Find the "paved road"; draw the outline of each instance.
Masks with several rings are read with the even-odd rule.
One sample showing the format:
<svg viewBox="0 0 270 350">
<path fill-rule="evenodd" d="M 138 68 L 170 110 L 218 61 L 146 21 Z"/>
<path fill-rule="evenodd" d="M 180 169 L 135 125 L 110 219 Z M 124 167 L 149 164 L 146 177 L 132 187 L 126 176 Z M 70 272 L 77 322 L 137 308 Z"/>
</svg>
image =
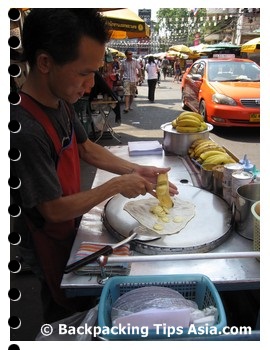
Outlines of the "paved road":
<svg viewBox="0 0 270 350">
<path fill-rule="evenodd" d="M 156 100 L 154 104 L 150 103 L 147 98 L 147 83 L 145 82 L 138 89 L 139 94 L 135 100 L 134 106 L 134 110 L 126 114 L 122 114 L 122 122 L 121 126 L 115 127 L 114 130 L 121 135 L 123 144 L 129 140 L 154 139 L 158 139 L 162 142 L 163 136 L 163 132 L 159 127 L 164 123 L 172 121 L 182 111 L 181 106 L 181 99 L 180 84 L 173 82 L 173 78 L 167 78 L 166 81 L 161 81 L 161 85 L 156 90 Z M 210 137 L 215 141 L 229 149 L 240 159 L 247 154 L 251 162 L 259 169 L 260 167 L 260 132 L 259 128 L 220 128 L 214 127 L 213 132 L 210 133 Z M 101 144 L 117 144 L 116 140 L 102 140 Z"/>
</svg>

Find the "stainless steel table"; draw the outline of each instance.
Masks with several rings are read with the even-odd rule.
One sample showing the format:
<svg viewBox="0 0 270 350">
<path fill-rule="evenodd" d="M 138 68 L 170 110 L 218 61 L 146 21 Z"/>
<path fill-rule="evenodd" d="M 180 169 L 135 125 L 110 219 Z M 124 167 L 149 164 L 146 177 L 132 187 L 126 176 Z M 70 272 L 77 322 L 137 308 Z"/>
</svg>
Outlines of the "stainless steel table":
<svg viewBox="0 0 270 350">
<path fill-rule="evenodd" d="M 153 261 L 150 259 L 159 259 L 163 256 L 147 256 L 134 252 L 135 259 L 140 260 L 131 263 L 130 275 L 150 275 L 194 273 L 201 273 L 207 275 L 215 284 L 219 290 L 236 290 L 259 289 L 260 273 L 260 263 L 252 249 L 252 242 L 233 231 L 227 240 L 209 253 L 195 254 L 180 254 L 168 256 L 168 260 L 157 260 Z M 121 157 L 141 164 L 158 166 L 163 167 L 171 167 L 170 176 L 170 180 L 177 185 L 185 183 L 185 186 L 193 186 L 192 178 L 193 174 L 189 173 L 180 157 L 171 155 L 147 156 L 129 157 L 127 146 L 113 146 L 107 148 L 112 152 Z M 113 243 L 117 241 L 108 232 L 102 222 L 102 215 L 106 201 L 101 203 L 83 216 L 72 250 L 68 264 L 74 261 L 74 257 L 79 248 L 82 241 L 91 241 L 105 243 Z M 63 276 L 61 287 L 65 289 L 68 295 L 72 296 L 79 295 L 100 294 L 102 288 L 102 284 L 98 283 L 98 276 L 79 276 L 72 272 Z M 98 170 L 92 186 L 95 187 L 108 180 L 114 175 L 102 170 Z M 209 254 L 215 254 L 213 259 Z M 247 257 L 241 257 L 242 254 Z"/>
</svg>

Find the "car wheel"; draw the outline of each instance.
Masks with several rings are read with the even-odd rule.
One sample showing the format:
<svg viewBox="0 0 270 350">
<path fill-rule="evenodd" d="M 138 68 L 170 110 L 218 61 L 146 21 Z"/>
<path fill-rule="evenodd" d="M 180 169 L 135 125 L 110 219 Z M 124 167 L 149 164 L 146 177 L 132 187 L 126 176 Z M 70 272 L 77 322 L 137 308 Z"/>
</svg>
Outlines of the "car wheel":
<svg viewBox="0 0 270 350">
<path fill-rule="evenodd" d="M 190 111 L 191 109 L 185 104 L 184 99 L 185 101 L 184 94 L 184 89 L 182 89 L 182 99 L 181 108 L 184 110 Z"/>
<path fill-rule="evenodd" d="M 199 108 L 199 115 L 200 113 L 203 117 L 204 121 L 207 121 L 207 117 L 206 108 L 205 102 L 203 99 L 200 103 Z"/>
</svg>

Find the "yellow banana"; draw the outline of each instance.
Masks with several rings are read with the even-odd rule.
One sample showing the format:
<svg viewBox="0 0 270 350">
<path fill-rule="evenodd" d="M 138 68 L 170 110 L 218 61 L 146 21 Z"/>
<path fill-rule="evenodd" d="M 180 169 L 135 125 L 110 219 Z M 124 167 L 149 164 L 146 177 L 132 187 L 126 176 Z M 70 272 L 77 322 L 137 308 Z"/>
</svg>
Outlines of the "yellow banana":
<svg viewBox="0 0 270 350">
<path fill-rule="evenodd" d="M 207 126 L 206 123 L 202 122 L 200 126 L 200 131 L 202 131 L 207 130 Z"/>
<path fill-rule="evenodd" d="M 202 122 L 204 121 L 203 117 L 199 114 L 195 112 L 189 111 L 184 111 L 186 112 L 182 112 L 177 118 L 177 120 L 180 120 L 184 118 L 190 118 L 200 120 L 198 121 Z"/>
<path fill-rule="evenodd" d="M 208 144 L 210 145 L 207 145 L 203 148 L 201 148 L 195 152 L 195 156 L 198 158 L 199 157 L 205 153 L 212 151 L 222 151 L 222 147 L 218 146 L 220 145 L 214 144 L 216 145 L 212 144 Z M 223 153 L 227 153 L 225 151 L 225 149 Z M 208 156 L 207 154 L 206 158 Z"/>
<path fill-rule="evenodd" d="M 194 148 L 198 146 L 198 145 L 203 143 L 209 139 L 197 139 L 194 141 L 193 142 L 189 148 L 191 150 L 196 149 Z"/>
<path fill-rule="evenodd" d="M 206 151 L 200 154 L 199 158 L 203 161 L 207 159 L 210 156 L 217 155 L 223 153 L 223 154 L 227 152 L 221 147 L 216 147 L 218 148 L 211 149 L 208 151 Z"/>
<path fill-rule="evenodd" d="M 176 128 L 177 124 L 177 122 L 175 118 L 172 122 L 172 127 L 175 128 Z"/>
<path fill-rule="evenodd" d="M 194 133 L 199 132 L 199 127 L 193 127 L 189 126 L 191 127 L 185 126 L 187 127 L 183 126 L 177 126 L 176 129 L 178 132 L 183 133 Z"/>
<path fill-rule="evenodd" d="M 158 201 L 159 200 L 161 208 L 165 208 L 169 209 L 173 207 L 173 202 L 170 196 L 169 191 L 169 185 L 168 174 L 166 173 L 164 174 L 159 174 L 157 180 L 156 191 Z"/>
<path fill-rule="evenodd" d="M 234 161 L 228 154 L 221 154 L 217 155 L 210 156 L 201 164 L 205 165 L 208 164 L 221 165 L 229 163 L 235 163 L 235 159 Z"/>
<path fill-rule="evenodd" d="M 186 126 L 195 127 L 199 127 L 201 126 L 201 122 L 196 119 L 196 120 L 188 118 L 183 118 L 185 119 L 181 119 L 181 120 L 176 122 L 177 124 L 177 126 Z"/>
<path fill-rule="evenodd" d="M 198 119 L 200 122 L 204 122 L 204 121 L 203 117 L 199 114 L 195 112 L 191 112 L 190 116 L 194 116 L 193 117 Z"/>
<path fill-rule="evenodd" d="M 212 144 L 216 144 L 213 140 L 209 139 L 205 139 L 201 140 L 197 145 L 196 144 L 194 148 L 195 152 L 199 147 L 201 147 L 205 145 Z"/>
<path fill-rule="evenodd" d="M 194 150 L 194 153 L 196 158 L 200 156 L 199 155 L 207 150 L 209 150 L 209 148 L 218 147 L 218 146 L 219 145 L 214 142 L 210 140 L 208 141 L 198 145 Z"/>
<path fill-rule="evenodd" d="M 192 112 L 190 111 L 185 111 L 181 113 L 180 113 L 178 117 L 175 119 L 179 119 L 180 121 L 180 119 L 190 115 Z"/>
</svg>

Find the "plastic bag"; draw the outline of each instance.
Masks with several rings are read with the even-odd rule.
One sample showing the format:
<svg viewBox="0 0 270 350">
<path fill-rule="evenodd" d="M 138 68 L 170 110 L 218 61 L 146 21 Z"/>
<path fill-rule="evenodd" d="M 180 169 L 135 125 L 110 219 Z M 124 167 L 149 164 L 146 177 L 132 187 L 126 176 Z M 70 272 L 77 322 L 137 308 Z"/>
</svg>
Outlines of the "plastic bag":
<svg viewBox="0 0 270 350">
<path fill-rule="evenodd" d="M 64 325 L 65 329 L 73 328 L 75 331 L 78 327 L 86 325 L 87 323 L 87 327 L 94 326 L 97 320 L 98 306 L 97 304 L 95 307 L 87 311 L 80 312 L 73 315 L 67 318 L 60 320 L 49 325 L 42 325 L 48 328 L 42 328 L 41 332 L 36 336 L 36 341 L 92 341 L 92 334 L 78 334 L 76 331 L 72 332 L 66 332 L 66 334 L 60 334 L 60 329 L 61 325 Z M 50 335 L 46 335 L 48 331 L 50 331 Z"/>
<path fill-rule="evenodd" d="M 170 288 L 154 286 L 149 287 L 143 287 L 132 290 L 119 297 L 112 306 L 111 317 L 112 323 L 116 324 L 125 322 L 129 323 L 134 322 L 137 326 L 139 321 L 141 326 L 143 322 L 148 322 L 144 324 L 149 326 L 150 318 L 157 320 L 160 315 L 169 322 L 173 323 L 177 316 L 180 323 L 180 318 L 183 318 L 183 324 L 185 325 L 189 323 L 190 319 L 190 315 L 194 310 L 198 309 L 198 305 L 193 301 L 185 299 L 179 292 Z"/>
</svg>

